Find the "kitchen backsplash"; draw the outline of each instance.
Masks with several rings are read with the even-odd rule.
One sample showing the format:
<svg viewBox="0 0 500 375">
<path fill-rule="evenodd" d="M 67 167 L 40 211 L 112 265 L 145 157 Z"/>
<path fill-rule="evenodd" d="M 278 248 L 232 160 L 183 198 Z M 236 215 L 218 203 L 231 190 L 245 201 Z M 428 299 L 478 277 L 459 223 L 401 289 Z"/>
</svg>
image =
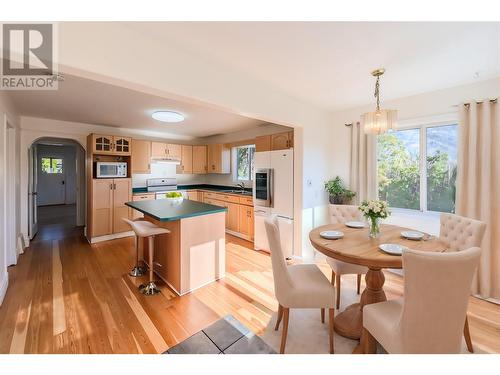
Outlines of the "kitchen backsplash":
<svg viewBox="0 0 500 375">
<path fill-rule="evenodd" d="M 132 178 L 132 182 L 133 188 L 146 187 L 146 180 L 150 178 L 172 177 L 176 177 L 179 185 L 184 184 L 202 184 L 206 183 L 206 175 L 192 175 L 176 174 L 176 163 L 151 163 L 151 174 L 133 174 Z"/>
</svg>

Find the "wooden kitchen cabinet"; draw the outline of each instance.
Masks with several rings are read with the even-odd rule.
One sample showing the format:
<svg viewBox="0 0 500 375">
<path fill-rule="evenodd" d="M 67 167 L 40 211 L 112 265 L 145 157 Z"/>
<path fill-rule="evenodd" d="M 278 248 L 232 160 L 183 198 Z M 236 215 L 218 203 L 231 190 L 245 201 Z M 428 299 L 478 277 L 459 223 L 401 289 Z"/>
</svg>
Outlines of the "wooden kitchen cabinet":
<svg viewBox="0 0 500 375">
<path fill-rule="evenodd" d="M 196 201 L 203 202 L 203 192 L 195 190 L 192 190 L 187 192 L 188 196 L 188 199 L 191 200 Z"/>
<path fill-rule="evenodd" d="M 193 160 L 192 165 L 193 163 L 193 173 L 196 174 L 206 174 L 207 172 L 207 146 L 203 145 L 201 146 L 195 145 L 192 150 Z"/>
<path fill-rule="evenodd" d="M 226 213 L 226 228 L 231 231 L 236 232 L 240 232 L 239 219 L 239 204 L 235 203 L 228 202 L 224 202 L 225 206 L 228 210 Z"/>
<path fill-rule="evenodd" d="M 271 151 L 271 135 L 267 135 L 265 136 L 259 136 L 255 138 L 255 152 Z"/>
<path fill-rule="evenodd" d="M 92 236 L 98 236 L 107 235 L 112 233 L 113 219 L 113 179 L 94 179 L 92 186 L 93 195 L 92 196 L 92 227 L 91 225 Z"/>
<path fill-rule="evenodd" d="M 193 172 L 193 146 L 189 145 L 182 145 L 181 148 L 181 162 L 178 166 L 177 169 L 177 173 L 190 174 L 194 173 Z"/>
<path fill-rule="evenodd" d="M 125 218 L 130 219 L 130 211 L 129 207 L 124 204 L 132 200 L 132 182 L 130 178 L 123 178 L 121 179 L 113 179 L 113 233 L 118 233 L 127 231 L 131 230 L 130 226 L 125 222 L 121 219 Z"/>
<path fill-rule="evenodd" d="M 113 152 L 112 148 L 113 142 L 113 136 L 102 135 L 96 134 L 92 134 L 92 152 L 96 154 L 112 154 Z"/>
<path fill-rule="evenodd" d="M 238 206 L 239 210 L 239 228 L 238 232 L 249 239 L 249 240 L 253 240 L 254 236 L 254 208 L 250 206 L 240 205 Z"/>
<path fill-rule="evenodd" d="M 157 142 L 151 142 L 151 157 L 154 158 L 165 158 L 166 156 L 166 145 L 165 143 Z"/>
<path fill-rule="evenodd" d="M 132 197 L 132 201 L 138 201 L 151 200 L 155 200 L 155 194 L 142 194 L 138 195 L 133 195 Z M 143 218 L 144 216 L 141 212 L 133 209 L 131 209 L 132 211 L 132 219 L 134 220 L 139 218 Z"/>
<path fill-rule="evenodd" d="M 139 140 L 132 139 L 132 145 L 133 151 L 131 159 L 131 169 L 132 173 L 143 174 L 150 174 L 151 172 L 150 164 L 151 156 L 151 141 Z"/>
<path fill-rule="evenodd" d="M 113 139 L 113 154 L 116 155 L 131 155 L 132 147 L 131 148 L 132 139 L 129 137 L 124 137 L 114 136 Z"/>
<path fill-rule="evenodd" d="M 287 132 L 279 133 L 271 135 L 271 150 L 281 150 L 288 149 L 293 147 L 293 131 L 289 132 Z"/>
<path fill-rule="evenodd" d="M 92 152 L 95 154 L 99 154 L 122 155 L 126 156 L 131 155 L 132 146 L 131 145 L 132 140 L 130 137 L 112 136 L 106 135 L 92 134 Z"/>
<path fill-rule="evenodd" d="M 181 145 L 177 144 L 170 144 L 159 142 L 151 142 L 151 158 L 176 160 L 180 161 L 182 156 L 182 149 Z"/>
<path fill-rule="evenodd" d="M 122 179 L 93 179 L 92 194 L 92 237 L 96 237 L 115 233 L 124 232 L 130 230 L 129 226 L 121 218 L 130 218 L 130 210 L 124 203 L 132 200 L 131 193 L 132 193 L 131 178 L 124 178 Z"/>
<path fill-rule="evenodd" d="M 207 146 L 208 172 L 209 173 L 216 173 L 223 174 L 230 173 L 230 148 L 223 144 L 212 144 Z"/>
<path fill-rule="evenodd" d="M 178 144 L 166 144 L 166 147 L 167 155 L 170 159 L 174 160 L 178 160 L 180 161 L 182 157 L 182 146 Z"/>
</svg>

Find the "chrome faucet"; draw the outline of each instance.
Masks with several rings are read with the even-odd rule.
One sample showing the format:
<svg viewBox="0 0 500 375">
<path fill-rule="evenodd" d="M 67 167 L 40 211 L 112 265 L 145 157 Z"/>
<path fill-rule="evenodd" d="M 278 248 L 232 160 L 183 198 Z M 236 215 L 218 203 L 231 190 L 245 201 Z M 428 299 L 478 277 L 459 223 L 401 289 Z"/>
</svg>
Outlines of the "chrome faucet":
<svg viewBox="0 0 500 375">
<path fill-rule="evenodd" d="M 242 191 L 245 191 L 245 185 L 242 181 L 242 183 L 238 183 L 236 186 Z"/>
</svg>

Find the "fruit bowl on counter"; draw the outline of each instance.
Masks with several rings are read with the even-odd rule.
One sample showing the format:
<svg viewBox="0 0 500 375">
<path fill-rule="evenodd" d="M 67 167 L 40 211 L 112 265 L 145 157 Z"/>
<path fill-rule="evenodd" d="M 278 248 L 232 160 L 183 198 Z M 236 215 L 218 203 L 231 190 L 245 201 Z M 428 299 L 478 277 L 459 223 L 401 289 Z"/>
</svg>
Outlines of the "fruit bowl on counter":
<svg viewBox="0 0 500 375">
<path fill-rule="evenodd" d="M 180 204 L 183 200 L 184 199 L 182 193 L 178 192 L 170 192 L 165 194 L 165 200 L 166 200 L 172 204 Z"/>
</svg>

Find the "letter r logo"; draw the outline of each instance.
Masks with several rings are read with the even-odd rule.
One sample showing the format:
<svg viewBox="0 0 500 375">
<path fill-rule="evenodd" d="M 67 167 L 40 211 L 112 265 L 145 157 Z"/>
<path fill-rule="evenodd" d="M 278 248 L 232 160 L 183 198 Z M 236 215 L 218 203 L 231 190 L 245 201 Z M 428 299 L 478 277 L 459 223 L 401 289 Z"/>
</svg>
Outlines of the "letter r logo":
<svg viewBox="0 0 500 375">
<path fill-rule="evenodd" d="M 3 24 L 3 66 L 2 71 L 3 75 L 16 75 L 20 76 L 31 75 L 53 75 L 53 28 L 52 24 Z"/>
</svg>

